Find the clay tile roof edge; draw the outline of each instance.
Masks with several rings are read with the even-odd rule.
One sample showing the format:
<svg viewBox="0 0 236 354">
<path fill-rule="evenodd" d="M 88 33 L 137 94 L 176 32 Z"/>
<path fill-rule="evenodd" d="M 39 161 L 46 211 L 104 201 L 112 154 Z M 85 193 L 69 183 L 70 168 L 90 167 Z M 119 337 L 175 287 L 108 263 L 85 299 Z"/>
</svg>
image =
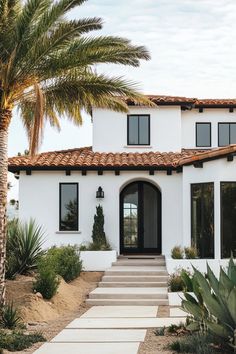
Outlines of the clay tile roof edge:
<svg viewBox="0 0 236 354">
<path fill-rule="evenodd" d="M 157 95 L 152 95 L 146 94 L 145 96 L 148 98 L 154 103 L 158 105 L 187 105 L 193 108 L 196 107 L 223 108 L 232 107 L 236 107 L 236 98 L 207 98 L 203 99 L 183 97 L 179 96 Z M 125 102 L 129 105 L 136 105 L 138 106 L 139 104 L 135 102 L 136 101 L 129 98 L 124 98 Z"/>
<path fill-rule="evenodd" d="M 218 158 L 224 157 L 230 154 L 236 153 L 236 144 L 233 144 L 228 146 L 216 148 L 203 152 L 201 152 L 190 157 L 186 157 L 179 160 L 179 165 L 181 166 L 194 164 L 196 162 L 204 162 L 204 160 L 210 160 Z"/>
</svg>

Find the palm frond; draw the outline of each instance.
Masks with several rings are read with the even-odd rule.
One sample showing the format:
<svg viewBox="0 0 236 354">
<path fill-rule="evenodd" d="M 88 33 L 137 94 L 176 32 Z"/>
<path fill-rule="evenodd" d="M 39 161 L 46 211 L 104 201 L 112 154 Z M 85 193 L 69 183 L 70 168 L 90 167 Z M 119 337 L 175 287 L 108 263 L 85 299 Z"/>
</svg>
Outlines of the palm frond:
<svg viewBox="0 0 236 354">
<path fill-rule="evenodd" d="M 31 72 L 35 70 L 37 74 L 38 68 L 42 68 L 46 58 L 50 63 L 48 64 L 54 68 L 58 66 L 56 62 L 53 63 L 53 57 L 57 56 L 65 47 L 68 47 L 68 43 L 72 42 L 76 38 L 80 36 L 84 33 L 89 31 L 101 29 L 102 24 L 102 20 L 99 18 L 92 18 L 90 19 L 78 20 L 63 22 L 59 23 L 54 29 L 50 31 L 50 35 L 46 34 L 45 36 L 39 37 L 37 35 L 35 39 L 33 35 L 25 42 L 25 48 L 22 48 L 21 52 L 24 53 L 24 58 L 20 62 L 20 71 L 21 75 L 18 76 L 18 80 L 21 80 Z"/>
<path fill-rule="evenodd" d="M 16 26 L 15 31 L 16 29 L 17 41 L 21 41 L 23 37 L 26 42 L 30 34 L 31 29 L 32 31 L 31 25 L 35 26 L 35 25 L 39 20 L 40 18 L 52 3 L 54 1 L 50 0 L 28 0 L 25 4 L 20 14 L 17 19 Z"/>
<path fill-rule="evenodd" d="M 0 0 L 0 25 L 3 26 L 3 25 L 8 23 L 18 14 L 21 7 L 21 2 L 18 0 Z"/>
<path fill-rule="evenodd" d="M 104 75 L 99 75 L 95 73 L 87 73 L 80 77 L 75 71 L 74 73 L 58 79 L 52 84 L 44 88 L 43 88 L 45 97 L 47 104 L 61 113 L 69 114 L 68 109 L 71 105 L 78 105 L 79 109 L 83 109 L 90 114 L 92 107 L 105 107 L 121 111 L 127 111 L 128 109 L 123 97 L 131 97 L 135 102 L 151 106 L 155 105 L 136 90 L 136 84 L 130 82 L 118 77 L 108 78 Z M 73 119 L 72 114 L 70 119 Z"/>
<path fill-rule="evenodd" d="M 133 46 L 125 39 L 118 37 L 112 37 L 82 38 L 76 40 L 67 48 L 58 51 L 52 52 L 48 58 L 42 62 L 39 68 L 40 70 L 40 75 L 44 76 L 45 79 L 55 75 L 56 71 L 64 73 L 67 70 L 75 68 L 81 68 L 103 63 L 110 63 L 134 66 L 135 67 L 139 66 L 141 59 L 149 60 L 150 56 L 146 48 L 142 46 Z"/>
<path fill-rule="evenodd" d="M 11 55 L 11 51 L 15 44 L 14 35 L 14 28 L 15 22 L 21 10 L 21 1 L 17 0 L 0 0 L 0 68 L 6 62 L 8 57 Z"/>
<path fill-rule="evenodd" d="M 86 1 L 88 0 L 57 0 L 59 1 L 53 3 L 44 13 L 36 25 L 34 30 L 32 33 L 32 38 L 40 38 L 43 34 L 47 34 L 49 30 L 53 29 L 57 24 L 63 21 L 63 17 L 67 14 L 66 13 L 75 7 L 80 5 Z"/>
</svg>

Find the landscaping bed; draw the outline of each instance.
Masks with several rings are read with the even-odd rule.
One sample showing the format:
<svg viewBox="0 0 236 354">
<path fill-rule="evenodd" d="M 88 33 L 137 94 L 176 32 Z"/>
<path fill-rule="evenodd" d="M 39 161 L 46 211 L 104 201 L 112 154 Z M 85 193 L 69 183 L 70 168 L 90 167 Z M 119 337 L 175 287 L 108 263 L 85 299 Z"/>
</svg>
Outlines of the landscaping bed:
<svg viewBox="0 0 236 354">
<path fill-rule="evenodd" d="M 89 292 L 95 288 L 100 280 L 103 274 L 102 272 L 82 272 L 80 276 L 68 284 L 62 278 L 57 293 L 51 300 L 45 300 L 38 296 L 32 292 L 32 285 L 35 277 L 30 276 L 17 276 L 16 280 L 7 280 L 7 297 L 9 301 L 13 300 L 16 307 L 18 307 L 21 312 L 22 318 L 27 325 L 27 332 L 30 333 L 40 332 L 44 336 L 46 340 L 50 340 L 70 322 L 75 318 L 83 314 L 90 306 L 86 305 L 85 300 Z M 43 344 L 42 343 L 38 343 L 23 351 L 14 353 L 30 354 Z M 8 353 L 8 351 L 4 351 L 4 353 Z"/>
</svg>

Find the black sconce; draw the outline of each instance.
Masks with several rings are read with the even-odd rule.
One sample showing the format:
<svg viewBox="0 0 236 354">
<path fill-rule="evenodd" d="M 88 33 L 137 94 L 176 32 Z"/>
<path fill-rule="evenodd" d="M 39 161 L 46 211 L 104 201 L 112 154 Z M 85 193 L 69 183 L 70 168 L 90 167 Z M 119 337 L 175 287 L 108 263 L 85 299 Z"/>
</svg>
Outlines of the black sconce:
<svg viewBox="0 0 236 354">
<path fill-rule="evenodd" d="M 101 186 L 100 185 L 96 193 L 96 198 L 100 199 L 104 198 L 104 192 Z"/>
</svg>

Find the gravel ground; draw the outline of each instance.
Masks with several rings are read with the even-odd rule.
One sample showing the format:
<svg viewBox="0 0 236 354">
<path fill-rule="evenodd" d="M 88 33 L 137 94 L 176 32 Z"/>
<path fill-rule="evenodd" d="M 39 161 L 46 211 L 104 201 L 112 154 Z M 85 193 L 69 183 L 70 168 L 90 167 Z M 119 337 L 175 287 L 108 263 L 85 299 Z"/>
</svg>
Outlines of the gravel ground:
<svg viewBox="0 0 236 354">
<path fill-rule="evenodd" d="M 172 354 L 173 352 L 166 349 L 166 347 L 169 343 L 175 339 L 171 336 L 156 336 L 155 334 L 155 330 L 151 329 L 150 328 L 147 332 L 144 343 L 141 343 L 138 354 Z M 157 314 L 157 317 L 169 317 L 169 306 L 159 306 Z"/>
</svg>

